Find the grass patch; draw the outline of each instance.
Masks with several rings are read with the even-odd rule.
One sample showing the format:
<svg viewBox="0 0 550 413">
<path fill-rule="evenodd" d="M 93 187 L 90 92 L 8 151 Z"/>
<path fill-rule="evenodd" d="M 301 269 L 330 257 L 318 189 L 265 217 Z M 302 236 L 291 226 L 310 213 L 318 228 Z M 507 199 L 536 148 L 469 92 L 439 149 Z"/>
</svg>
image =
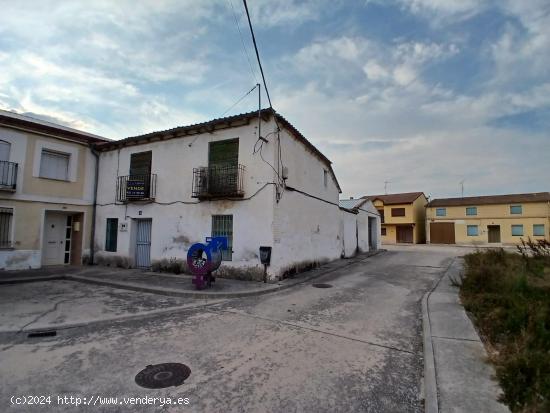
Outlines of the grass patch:
<svg viewBox="0 0 550 413">
<path fill-rule="evenodd" d="M 473 253 L 465 256 L 465 272 L 460 284 L 461 298 L 466 310 L 472 314 L 476 325 L 490 348 L 490 358 L 496 367 L 497 377 L 504 392 L 501 399 L 514 412 L 550 412 L 550 244 L 546 244 L 548 255 L 543 248 L 541 253 L 534 252 L 525 244 L 521 254 L 508 253 L 501 249 Z"/>
</svg>

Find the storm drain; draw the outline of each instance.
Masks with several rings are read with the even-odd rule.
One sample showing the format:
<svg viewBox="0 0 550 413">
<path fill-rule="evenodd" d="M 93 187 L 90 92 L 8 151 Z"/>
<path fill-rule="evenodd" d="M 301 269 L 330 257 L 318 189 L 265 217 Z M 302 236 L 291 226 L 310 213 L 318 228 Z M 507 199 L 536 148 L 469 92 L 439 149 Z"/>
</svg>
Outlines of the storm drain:
<svg viewBox="0 0 550 413">
<path fill-rule="evenodd" d="M 184 381 L 191 375 L 191 369 L 186 365 L 179 363 L 161 363 L 163 364 L 150 365 L 136 375 L 135 381 L 138 385 L 145 388 L 154 389 L 164 388 L 174 386 L 178 386 L 184 383 Z"/>
<path fill-rule="evenodd" d="M 56 330 L 49 330 L 47 331 L 40 331 L 29 333 L 27 336 L 27 338 L 37 338 L 48 337 L 52 337 L 56 336 L 57 333 Z"/>
<path fill-rule="evenodd" d="M 314 282 L 313 287 L 318 288 L 331 288 L 334 287 L 330 284 L 326 283 L 315 283 Z"/>
</svg>

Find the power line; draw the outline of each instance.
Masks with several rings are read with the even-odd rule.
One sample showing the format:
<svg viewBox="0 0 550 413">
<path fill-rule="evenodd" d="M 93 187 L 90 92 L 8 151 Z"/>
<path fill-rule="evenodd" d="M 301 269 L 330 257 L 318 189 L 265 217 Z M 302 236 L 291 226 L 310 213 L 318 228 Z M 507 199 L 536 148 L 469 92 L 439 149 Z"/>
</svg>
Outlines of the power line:
<svg viewBox="0 0 550 413">
<path fill-rule="evenodd" d="M 251 34 L 256 55 L 261 75 L 268 100 L 270 108 L 272 108 L 273 107 L 271 101 L 269 93 L 267 86 L 263 69 L 261 62 L 257 45 L 252 25 L 248 8 L 246 0 L 243 0 L 244 5 L 248 21 Z"/>
<path fill-rule="evenodd" d="M 221 118 L 238 104 L 245 98 L 253 91 L 258 87 L 261 85 L 257 84 L 252 88 L 244 95 L 240 98 L 225 111 L 222 113 Z"/>
<path fill-rule="evenodd" d="M 242 48 L 245 54 L 245 56 L 248 62 L 251 73 L 256 83 L 259 83 L 258 79 L 252 65 L 251 60 L 244 41 L 244 38 L 241 31 L 240 26 L 235 9 L 233 5 L 233 1 L 231 0 L 227 0 L 230 4 L 234 18 L 236 26 L 238 30 L 239 35 L 241 42 Z"/>
</svg>

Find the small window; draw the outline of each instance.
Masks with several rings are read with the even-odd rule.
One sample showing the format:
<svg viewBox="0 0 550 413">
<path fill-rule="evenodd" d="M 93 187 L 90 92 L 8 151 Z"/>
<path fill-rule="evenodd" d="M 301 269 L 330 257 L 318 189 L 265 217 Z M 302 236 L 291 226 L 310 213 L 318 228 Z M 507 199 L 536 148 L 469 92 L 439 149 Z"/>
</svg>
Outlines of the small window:
<svg viewBox="0 0 550 413">
<path fill-rule="evenodd" d="M 473 216 L 477 215 L 477 207 L 467 207 L 466 210 L 466 215 L 469 216 Z"/>
<path fill-rule="evenodd" d="M 545 228 L 544 224 L 534 224 L 533 227 L 533 235 L 536 236 L 545 236 Z"/>
<path fill-rule="evenodd" d="M 69 168 L 70 154 L 56 152 L 44 149 L 41 154 L 40 171 L 40 177 L 68 181 L 69 179 Z"/>
<path fill-rule="evenodd" d="M 323 179 L 324 187 L 327 188 L 328 186 L 328 172 L 325 168 L 323 171 Z"/>
<path fill-rule="evenodd" d="M 393 208 L 392 207 L 391 212 L 392 217 L 404 217 L 405 215 L 405 208 Z"/>
<path fill-rule="evenodd" d="M 467 235 L 470 236 L 477 236 L 479 235 L 478 226 L 476 225 L 467 225 Z"/>
<path fill-rule="evenodd" d="M 212 230 L 211 237 L 219 236 L 223 236 L 227 237 L 228 242 L 228 246 L 227 250 L 222 250 L 222 260 L 227 261 L 232 261 L 233 231 L 233 215 L 212 215 Z"/>
<path fill-rule="evenodd" d="M 510 213 L 513 214 L 522 214 L 522 205 L 511 205 L 510 208 Z"/>
<path fill-rule="evenodd" d="M 0 248 L 12 248 L 11 235 L 12 221 L 13 213 L 13 209 L 9 208 L 0 208 Z"/>
<path fill-rule="evenodd" d="M 523 236 L 523 225 L 512 225 L 511 228 L 512 236 Z"/>
<path fill-rule="evenodd" d="M 10 151 L 11 145 L 9 142 L 3 141 L 0 140 L 0 162 L 4 161 L 7 162 L 10 160 Z"/>
<path fill-rule="evenodd" d="M 382 236 L 386 236 L 387 232 L 385 227 L 384 227 L 382 228 L 381 229 L 381 234 Z"/>
<path fill-rule="evenodd" d="M 446 216 L 446 208 L 436 208 L 436 216 Z"/>
<path fill-rule="evenodd" d="M 105 251 L 113 252 L 117 252 L 117 246 L 118 224 L 118 218 L 107 218 L 106 223 L 106 232 Z"/>
</svg>

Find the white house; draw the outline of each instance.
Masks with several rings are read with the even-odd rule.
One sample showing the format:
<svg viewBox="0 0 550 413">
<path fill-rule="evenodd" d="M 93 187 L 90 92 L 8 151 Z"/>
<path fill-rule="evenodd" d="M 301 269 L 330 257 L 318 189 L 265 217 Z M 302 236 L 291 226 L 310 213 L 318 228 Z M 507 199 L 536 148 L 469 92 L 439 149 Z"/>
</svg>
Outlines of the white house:
<svg viewBox="0 0 550 413">
<path fill-rule="evenodd" d="M 345 257 L 350 257 L 354 255 L 359 251 L 366 251 L 381 248 L 381 242 L 380 232 L 381 224 L 381 219 L 380 215 L 370 200 L 364 199 L 355 199 L 351 198 L 339 201 L 341 212 L 341 231 L 343 234 L 343 249 Z"/>
<path fill-rule="evenodd" d="M 230 248 L 225 254 L 221 271 L 254 279 L 263 278 L 263 268 L 259 259 L 259 246 L 272 247 L 271 262 L 266 273 L 271 280 L 282 278 L 304 268 L 352 254 L 356 250 L 366 250 L 379 246 L 379 218 L 375 210 L 358 208 L 339 208 L 340 188 L 329 160 L 283 117 L 270 108 L 260 112 L 254 112 L 95 145 L 100 154 L 96 230 L 94 249 L 99 259 L 130 266 L 147 268 L 161 259 L 185 260 L 188 248 L 195 242 L 204 242 L 206 236 L 223 235 L 228 237 Z M 345 228 L 356 228 L 353 240 Z"/>
</svg>

